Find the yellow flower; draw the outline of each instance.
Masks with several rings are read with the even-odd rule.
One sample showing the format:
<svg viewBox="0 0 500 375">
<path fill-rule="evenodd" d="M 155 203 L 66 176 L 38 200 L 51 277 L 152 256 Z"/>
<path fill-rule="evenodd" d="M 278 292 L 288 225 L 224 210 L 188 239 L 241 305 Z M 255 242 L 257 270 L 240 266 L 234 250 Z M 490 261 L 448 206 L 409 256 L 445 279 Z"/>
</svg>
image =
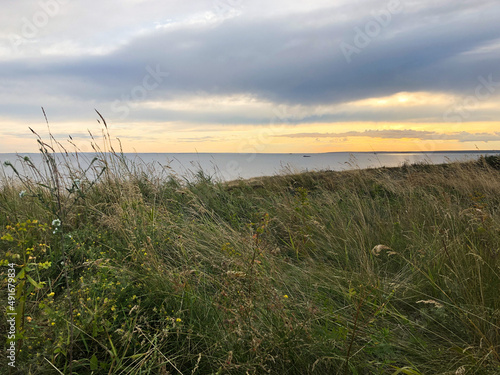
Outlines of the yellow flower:
<svg viewBox="0 0 500 375">
<path fill-rule="evenodd" d="M 53 292 L 50 293 L 46 296 L 51 297 L 55 295 L 55 293 Z"/>
<path fill-rule="evenodd" d="M 55 322 L 52 322 L 51 325 L 54 326 L 55 324 Z"/>
<path fill-rule="evenodd" d="M 28 322 L 31 322 L 32 320 L 33 319 L 29 316 L 26 318 Z"/>
<path fill-rule="evenodd" d="M 182 322 L 182 319 L 181 318 L 177 318 L 176 321 L 177 322 Z"/>
<path fill-rule="evenodd" d="M 288 299 L 289 297 L 289 296 L 285 294 L 284 296 L 283 294 L 283 298 Z"/>
</svg>

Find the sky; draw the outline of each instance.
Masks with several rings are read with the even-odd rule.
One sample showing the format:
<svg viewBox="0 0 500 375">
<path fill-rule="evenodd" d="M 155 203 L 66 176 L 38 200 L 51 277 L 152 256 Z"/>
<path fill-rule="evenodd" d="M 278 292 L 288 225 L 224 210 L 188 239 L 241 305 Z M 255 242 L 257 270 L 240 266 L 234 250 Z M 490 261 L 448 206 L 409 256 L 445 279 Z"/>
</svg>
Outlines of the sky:
<svg viewBox="0 0 500 375">
<path fill-rule="evenodd" d="M 84 151 L 92 151 L 90 133 L 98 143 L 104 127 L 96 110 L 105 118 L 111 138 L 127 152 L 226 152 L 255 153 L 389 151 L 500 150 L 500 26 L 500 3 L 496 0 L 311 0 L 307 1 L 277 0 L 160 0 L 41 0 L 4 2 L 0 19 L 0 152 L 36 152 L 38 148 L 32 129 L 42 137 L 47 137 L 48 130 L 42 107 L 47 115 L 51 134 L 63 144 Z"/>
</svg>

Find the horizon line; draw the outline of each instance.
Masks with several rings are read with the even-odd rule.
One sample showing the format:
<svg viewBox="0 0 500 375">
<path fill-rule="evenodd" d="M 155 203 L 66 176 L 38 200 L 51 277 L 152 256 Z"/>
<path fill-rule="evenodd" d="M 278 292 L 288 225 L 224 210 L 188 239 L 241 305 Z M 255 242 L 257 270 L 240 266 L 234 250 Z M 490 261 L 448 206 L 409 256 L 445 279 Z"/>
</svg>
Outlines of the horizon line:
<svg viewBox="0 0 500 375">
<path fill-rule="evenodd" d="M 444 150 L 422 151 L 413 151 L 409 150 L 405 151 L 391 151 L 387 150 L 375 151 L 338 151 L 316 152 L 262 152 L 264 153 L 257 152 L 139 152 L 135 151 L 117 152 L 105 151 L 95 152 L 81 151 L 59 152 L 50 152 L 53 154 L 62 154 L 66 153 L 79 154 L 96 154 L 100 153 L 109 154 L 113 153 L 120 154 L 240 154 L 244 155 L 248 154 L 263 155 L 275 154 L 278 155 L 313 155 L 357 153 L 358 154 L 373 154 L 384 153 L 401 154 L 416 153 L 421 154 L 444 153 L 473 153 L 477 154 L 484 153 L 500 153 L 500 149 L 496 150 L 495 149 L 481 150 L 473 149 L 475 150 Z M 10 155 L 33 154 L 40 154 L 40 152 L 0 152 L 0 155 Z"/>
</svg>

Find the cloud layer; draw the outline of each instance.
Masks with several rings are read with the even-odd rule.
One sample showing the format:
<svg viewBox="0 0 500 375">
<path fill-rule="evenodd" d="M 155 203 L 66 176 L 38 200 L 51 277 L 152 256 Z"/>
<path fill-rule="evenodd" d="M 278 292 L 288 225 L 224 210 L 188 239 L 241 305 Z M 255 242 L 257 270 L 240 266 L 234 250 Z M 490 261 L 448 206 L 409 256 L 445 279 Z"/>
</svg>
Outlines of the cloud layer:
<svg viewBox="0 0 500 375">
<path fill-rule="evenodd" d="M 3 27 L 0 36 L 0 118 L 14 121 L 37 121 L 41 119 L 39 107 L 44 105 L 52 121 L 66 122 L 87 120 L 93 116 L 93 108 L 97 108 L 112 122 L 176 122 L 182 126 L 188 124 L 267 125 L 278 118 L 291 124 L 348 122 L 355 121 L 408 122 L 441 122 L 453 131 L 456 123 L 479 121 L 497 121 L 500 111 L 495 104 L 500 96 L 500 29 L 498 23 L 500 8 L 496 0 L 453 1 L 449 0 L 429 1 L 402 0 L 349 2 L 312 1 L 305 4 L 301 2 L 228 0 L 190 2 L 138 0 L 95 2 L 52 0 L 42 0 L 38 3 L 10 2 L 0 16 Z M 401 93 L 407 93 L 407 100 L 386 101 Z M 426 98 L 446 98 L 437 100 L 416 101 L 415 92 Z"/>
<path fill-rule="evenodd" d="M 354 131 L 335 133 L 297 133 L 277 135 L 278 137 L 299 138 L 340 138 L 363 137 L 375 138 L 396 139 L 407 139 L 430 140 L 452 140 L 460 142 L 479 142 L 500 141 L 500 132 L 490 133 L 472 133 L 468 132 L 446 133 L 440 133 L 433 131 L 421 131 L 409 129 L 403 130 L 392 130 L 376 130 Z"/>
</svg>

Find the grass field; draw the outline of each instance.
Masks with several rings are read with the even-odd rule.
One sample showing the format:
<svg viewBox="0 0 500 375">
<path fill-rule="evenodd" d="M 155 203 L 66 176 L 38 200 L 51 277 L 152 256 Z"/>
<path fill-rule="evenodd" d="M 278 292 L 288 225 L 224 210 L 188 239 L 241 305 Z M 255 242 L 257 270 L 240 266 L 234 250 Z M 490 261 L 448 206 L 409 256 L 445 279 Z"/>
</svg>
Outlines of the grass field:
<svg viewBox="0 0 500 375">
<path fill-rule="evenodd" d="M 0 190 L 1 305 L 8 307 L 7 264 L 16 264 L 16 369 L 8 365 L 6 341 L 0 363 L 2 373 L 23 374 L 375 374 L 499 374 L 500 366 L 500 162 L 494 155 L 474 162 L 439 165 L 406 165 L 399 168 L 307 173 L 220 184 L 201 172 L 192 183 L 173 177 L 153 178 L 147 169 L 123 164 L 119 153 L 101 153 L 88 170 L 73 167 L 58 163 L 49 146 L 39 141 L 46 162 L 43 174 L 27 160 L 14 178 L 4 178 Z M 1 337 L 8 335 L 7 317 L 0 322 Z"/>
</svg>

